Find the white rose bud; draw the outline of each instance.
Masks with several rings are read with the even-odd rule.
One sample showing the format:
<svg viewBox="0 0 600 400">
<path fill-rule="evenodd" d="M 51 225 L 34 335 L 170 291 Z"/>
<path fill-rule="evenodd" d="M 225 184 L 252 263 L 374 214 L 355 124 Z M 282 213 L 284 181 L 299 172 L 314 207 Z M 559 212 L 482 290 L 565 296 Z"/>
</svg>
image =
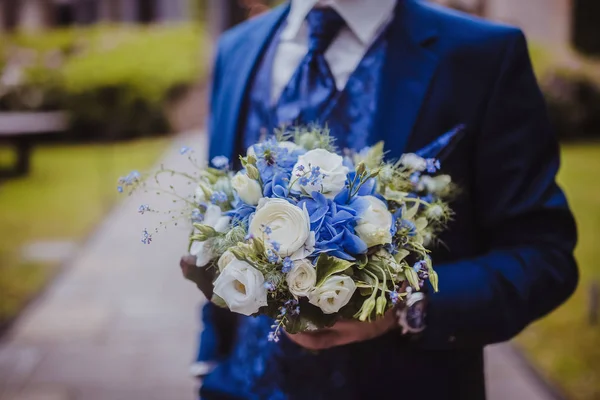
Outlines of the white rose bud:
<svg viewBox="0 0 600 400">
<path fill-rule="evenodd" d="M 330 277 L 319 287 L 318 287 L 309 294 L 309 302 L 314 305 L 320 308 L 324 314 L 333 314 L 338 312 L 343 307 L 348 304 L 356 289 L 356 284 L 349 276 L 341 275 L 335 275 Z"/>
<path fill-rule="evenodd" d="M 245 174 L 239 172 L 231 179 L 231 184 L 233 188 L 238 194 L 241 200 L 247 204 L 255 206 L 259 201 L 262 197 L 262 189 L 260 185 L 257 181 L 250 178 Z"/>
<path fill-rule="evenodd" d="M 214 293 L 223 299 L 231 311 L 249 316 L 258 312 L 260 308 L 267 305 L 267 290 L 264 285 L 265 281 L 264 277 L 261 272 L 256 269 L 246 262 L 234 258 L 225 267 L 214 283 Z"/>
<path fill-rule="evenodd" d="M 292 270 L 288 273 L 286 278 L 290 292 L 297 297 L 307 297 L 309 293 L 313 290 L 316 283 L 316 272 L 315 268 L 310 261 L 303 259 L 295 262 Z"/>
<path fill-rule="evenodd" d="M 217 232 L 223 233 L 228 230 L 231 218 L 223 215 L 220 207 L 213 205 L 209 205 L 204 215 L 204 218 L 202 224 L 212 228 Z M 213 240 L 214 239 L 210 238 L 205 241 L 194 241 L 191 246 L 190 250 L 190 254 L 196 257 L 196 266 L 201 267 L 205 266 L 216 256 L 212 250 Z"/>
<path fill-rule="evenodd" d="M 400 161 L 401 164 L 410 169 L 416 171 L 425 171 L 427 167 L 427 163 L 425 159 L 413 153 L 406 153 L 401 156 Z"/>
<path fill-rule="evenodd" d="M 384 202 L 378 198 L 373 196 L 363 196 L 360 201 L 368 201 L 369 205 L 362 213 L 356 226 L 355 231 L 360 238 L 370 247 L 391 243 L 392 239 L 391 230 L 393 220 L 392 216 Z"/>
<path fill-rule="evenodd" d="M 217 264 L 220 272 L 222 272 L 227 265 L 232 261 L 237 258 L 235 256 L 231 251 L 227 250 L 219 259 Z"/>
<path fill-rule="evenodd" d="M 297 178 L 294 182 L 293 189 L 297 191 L 302 191 L 309 194 L 315 191 L 323 193 L 328 198 L 333 199 L 345 186 L 349 169 L 343 163 L 343 157 L 327 151 L 323 149 L 314 149 L 298 157 L 298 160 L 293 170 L 294 174 L 306 172 L 309 178 L 312 168 L 318 167 L 320 175 L 316 182 L 312 180 L 306 185 L 301 185 L 301 180 Z"/>
<path fill-rule="evenodd" d="M 279 246 L 278 254 L 283 257 L 290 256 L 295 252 L 303 247 L 310 237 L 310 220 L 307 211 L 296 206 L 283 199 L 271 198 L 262 198 L 260 202 L 250 224 L 249 231 L 254 237 L 264 239 L 267 245 L 272 242 L 277 242 Z M 264 233 L 267 228 L 271 232 L 268 234 Z"/>
</svg>

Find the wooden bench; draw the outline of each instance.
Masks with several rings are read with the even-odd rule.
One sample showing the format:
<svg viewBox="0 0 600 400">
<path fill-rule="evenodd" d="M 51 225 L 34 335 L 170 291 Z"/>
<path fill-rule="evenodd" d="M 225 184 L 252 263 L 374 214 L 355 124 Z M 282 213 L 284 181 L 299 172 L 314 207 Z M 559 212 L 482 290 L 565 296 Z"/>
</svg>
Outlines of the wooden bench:
<svg viewBox="0 0 600 400">
<path fill-rule="evenodd" d="M 7 178 L 27 175 L 30 170 L 30 163 L 33 146 L 35 142 L 36 137 L 40 135 L 65 131 L 68 126 L 68 118 L 65 112 L 57 111 L 55 112 L 0 112 L 0 143 L 7 143 L 15 148 L 16 156 L 16 161 L 12 167 L 0 169 L 0 178 Z"/>
</svg>

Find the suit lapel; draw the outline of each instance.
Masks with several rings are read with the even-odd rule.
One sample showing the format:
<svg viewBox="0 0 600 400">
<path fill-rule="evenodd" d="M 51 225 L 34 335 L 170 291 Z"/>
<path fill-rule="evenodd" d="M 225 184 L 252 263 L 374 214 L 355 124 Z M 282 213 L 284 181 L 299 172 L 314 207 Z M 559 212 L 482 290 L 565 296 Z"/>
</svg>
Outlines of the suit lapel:
<svg viewBox="0 0 600 400">
<path fill-rule="evenodd" d="M 238 41 L 239 45 L 229 53 L 224 55 L 227 64 L 222 67 L 221 85 L 219 97 L 218 109 L 215 120 L 218 125 L 217 129 L 222 136 L 214 139 L 222 142 L 220 153 L 237 158 L 237 154 L 234 154 L 239 135 L 240 123 L 244 113 L 244 103 L 247 97 L 247 92 L 252 82 L 254 73 L 263 53 L 277 29 L 287 15 L 290 5 L 279 7 L 262 17 L 261 24 L 254 24 L 254 29 L 245 31 L 246 36 Z"/>
<path fill-rule="evenodd" d="M 376 140 L 385 140 L 390 158 L 397 158 L 404 152 L 424 101 L 431 81 L 435 74 L 438 64 L 438 57 L 427 48 L 437 39 L 437 29 L 427 17 L 425 7 L 414 0 L 399 0 L 395 19 L 390 27 L 386 59 L 383 69 L 383 76 L 378 103 L 378 116 L 374 135 Z"/>
</svg>

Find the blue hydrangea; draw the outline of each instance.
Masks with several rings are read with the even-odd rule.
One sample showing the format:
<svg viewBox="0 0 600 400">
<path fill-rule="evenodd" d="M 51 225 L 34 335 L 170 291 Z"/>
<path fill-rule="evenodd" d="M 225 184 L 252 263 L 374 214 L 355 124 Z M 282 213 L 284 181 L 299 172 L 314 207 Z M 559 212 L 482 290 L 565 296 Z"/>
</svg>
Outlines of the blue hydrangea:
<svg viewBox="0 0 600 400">
<path fill-rule="evenodd" d="M 347 205 L 339 204 L 317 192 L 312 192 L 312 198 L 306 198 L 297 203 L 300 208 L 306 207 L 310 218 L 311 230 L 315 232 L 316 243 L 315 248 L 318 253 L 326 253 L 332 256 L 347 260 L 355 260 L 355 255 L 367 253 L 367 245 L 354 232 L 354 227 L 358 218 L 357 211 Z"/>
</svg>

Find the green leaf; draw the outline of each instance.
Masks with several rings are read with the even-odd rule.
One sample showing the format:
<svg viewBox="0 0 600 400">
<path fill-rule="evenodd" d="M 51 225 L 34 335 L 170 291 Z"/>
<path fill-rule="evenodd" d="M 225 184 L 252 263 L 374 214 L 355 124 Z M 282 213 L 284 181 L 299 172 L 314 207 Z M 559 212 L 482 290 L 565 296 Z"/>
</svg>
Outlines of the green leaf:
<svg viewBox="0 0 600 400">
<path fill-rule="evenodd" d="M 437 272 L 436 272 L 432 270 L 432 271 L 429 272 L 429 278 L 430 282 L 432 285 L 435 292 L 438 292 L 439 290 L 439 286 L 438 288 L 439 282 L 439 278 Z"/>
<path fill-rule="evenodd" d="M 214 293 L 210 301 L 219 307 L 224 308 L 228 308 L 228 307 L 225 301 L 219 296 L 215 294 Z"/>
<path fill-rule="evenodd" d="M 328 278 L 332 275 L 338 273 L 342 272 L 351 267 L 353 264 L 352 262 L 340 259 L 335 257 L 331 257 L 325 254 L 321 254 L 318 259 L 316 264 L 317 282 L 317 287 L 321 285 Z"/>
</svg>

